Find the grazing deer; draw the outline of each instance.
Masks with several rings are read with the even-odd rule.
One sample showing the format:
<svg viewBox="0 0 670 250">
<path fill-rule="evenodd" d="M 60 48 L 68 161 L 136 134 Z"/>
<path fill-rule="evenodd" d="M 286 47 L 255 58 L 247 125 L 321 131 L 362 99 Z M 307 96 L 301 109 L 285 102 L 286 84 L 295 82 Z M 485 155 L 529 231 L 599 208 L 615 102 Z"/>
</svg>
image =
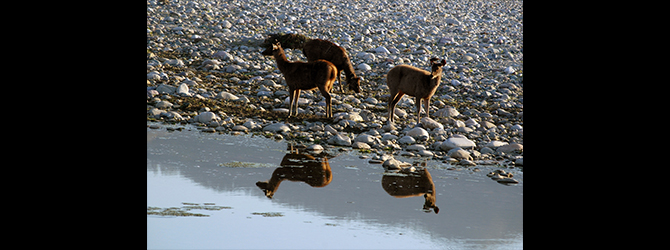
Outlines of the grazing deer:
<svg viewBox="0 0 670 250">
<path fill-rule="evenodd" d="M 406 169 L 398 171 L 386 171 L 383 176 L 381 182 L 383 188 L 388 194 L 397 198 L 404 198 L 418 196 L 423 194 L 425 201 L 422 209 L 426 212 L 430 212 L 431 207 L 434 210 L 435 214 L 439 214 L 439 209 L 436 205 L 436 196 L 435 187 L 431 176 L 427 169 L 422 169 L 411 172 Z"/>
<path fill-rule="evenodd" d="M 357 77 L 355 73 L 352 65 L 345 49 L 329 41 L 320 39 L 313 39 L 304 44 L 303 51 L 309 62 L 315 61 L 321 59 L 326 60 L 334 64 L 337 69 L 337 79 L 340 86 L 340 90 L 345 93 L 340 77 L 340 73 L 344 70 L 348 88 L 356 93 L 360 93 L 360 77 Z"/>
<path fill-rule="evenodd" d="M 270 179 L 266 181 L 259 181 L 255 183 L 265 194 L 267 198 L 272 198 L 282 181 L 287 180 L 304 182 L 313 187 L 326 187 L 332 180 L 332 172 L 327 158 L 325 157 L 318 159 L 310 155 L 294 153 L 288 153 L 283 158 L 280 164 L 281 167 L 275 169 Z"/>
<path fill-rule="evenodd" d="M 293 62 L 288 61 L 283 49 L 279 43 L 276 43 L 261 53 L 266 56 L 273 55 L 277 63 L 277 66 L 284 76 L 289 88 L 290 95 L 289 118 L 295 109 L 295 115 L 298 115 L 298 101 L 301 90 L 313 90 L 318 88 L 326 100 L 326 118 L 332 118 L 332 109 L 330 92 L 336 79 L 337 69 L 332 63 L 325 60 L 318 60 L 311 62 L 303 62 L 299 61 Z"/>
<path fill-rule="evenodd" d="M 396 66 L 389 71 L 387 75 L 387 85 L 390 91 L 390 95 L 388 104 L 389 118 L 388 116 L 389 123 L 393 123 L 395 105 L 405 94 L 415 97 L 415 102 L 417 110 L 417 121 L 420 121 L 421 102 L 424 101 L 425 105 L 426 116 L 429 117 L 429 106 L 430 100 L 440 83 L 442 75 L 442 67 L 447 63 L 444 59 L 438 64 L 438 58 L 430 58 L 431 72 L 407 65 L 400 65 Z"/>
</svg>

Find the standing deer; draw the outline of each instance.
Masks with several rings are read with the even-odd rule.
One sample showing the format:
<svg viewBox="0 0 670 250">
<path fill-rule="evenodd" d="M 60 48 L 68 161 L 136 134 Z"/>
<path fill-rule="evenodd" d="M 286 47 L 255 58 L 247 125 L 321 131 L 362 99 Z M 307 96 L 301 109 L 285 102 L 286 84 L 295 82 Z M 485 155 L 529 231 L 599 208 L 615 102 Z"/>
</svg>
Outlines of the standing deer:
<svg viewBox="0 0 670 250">
<path fill-rule="evenodd" d="M 266 56 L 273 55 L 279 69 L 283 74 L 289 88 L 290 95 L 289 118 L 295 109 L 295 115 L 298 115 L 298 101 L 301 90 L 313 90 L 318 88 L 320 92 L 326 99 L 326 118 L 332 118 L 332 109 L 330 92 L 336 79 L 337 69 L 331 62 L 324 60 L 318 60 L 311 62 L 303 62 L 299 61 L 293 62 L 288 61 L 280 43 L 276 43 L 261 53 Z"/>
<path fill-rule="evenodd" d="M 442 67 L 447 63 L 444 59 L 438 64 L 438 58 L 430 58 L 431 72 L 426 71 L 409 65 L 400 65 L 396 66 L 389 71 L 387 75 L 387 85 L 390 91 L 390 95 L 388 104 L 389 118 L 388 116 L 389 123 L 393 123 L 393 118 L 395 106 L 400 99 L 406 94 L 415 97 L 415 102 L 417 110 L 417 120 L 420 121 L 421 101 L 425 101 L 425 106 L 426 116 L 429 117 L 429 106 L 430 100 L 440 83 L 442 74 Z"/>
<path fill-rule="evenodd" d="M 320 39 L 313 39 L 304 44 L 303 51 L 309 62 L 315 61 L 321 59 L 326 60 L 334 64 L 337 69 L 337 79 L 340 86 L 340 90 L 344 93 L 343 84 L 341 81 L 340 74 L 344 70 L 348 88 L 356 93 L 360 93 L 360 77 L 357 77 L 355 73 L 352 65 L 345 49 L 329 41 Z"/>
</svg>

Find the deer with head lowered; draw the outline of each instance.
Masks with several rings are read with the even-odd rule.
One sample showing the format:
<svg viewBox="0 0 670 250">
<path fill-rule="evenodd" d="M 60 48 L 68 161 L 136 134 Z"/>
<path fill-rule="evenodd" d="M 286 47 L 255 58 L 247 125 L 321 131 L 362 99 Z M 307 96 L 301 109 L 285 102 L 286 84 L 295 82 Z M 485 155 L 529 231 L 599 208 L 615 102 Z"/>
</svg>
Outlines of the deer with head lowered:
<svg viewBox="0 0 670 250">
<path fill-rule="evenodd" d="M 261 53 L 267 56 L 272 55 L 277 62 L 277 66 L 284 76 L 290 92 L 290 100 L 289 113 L 288 117 L 292 116 L 294 109 L 297 116 L 298 102 L 301 90 L 313 90 L 318 88 L 321 94 L 325 97 L 326 105 L 326 118 L 332 118 L 332 109 L 330 92 L 336 79 L 337 69 L 331 62 L 324 60 L 318 60 L 311 62 L 303 62 L 299 61 L 291 62 L 287 59 L 283 49 L 279 43 L 275 43 L 270 47 Z"/>
<path fill-rule="evenodd" d="M 429 117 L 429 106 L 430 100 L 440 83 L 442 75 L 442 68 L 446 63 L 445 59 L 438 63 L 438 58 L 430 58 L 431 72 L 426 71 L 409 65 L 398 65 L 391 69 L 387 74 L 387 86 L 389 87 L 390 95 L 388 105 L 389 116 L 388 119 L 389 123 L 393 122 L 395 106 L 398 102 L 405 94 L 415 97 L 415 103 L 417 110 L 417 121 L 420 121 L 421 101 L 425 102 L 425 106 L 426 116 Z"/>
<path fill-rule="evenodd" d="M 320 39 L 312 39 L 305 43 L 303 49 L 303 53 L 307 58 L 309 62 L 315 61 L 321 59 L 326 60 L 334 64 L 337 69 L 337 79 L 340 86 L 340 90 L 345 93 L 340 77 L 340 72 L 344 71 L 348 88 L 356 93 L 360 93 L 360 77 L 357 77 L 355 73 L 352 65 L 345 49 L 329 41 Z"/>
</svg>

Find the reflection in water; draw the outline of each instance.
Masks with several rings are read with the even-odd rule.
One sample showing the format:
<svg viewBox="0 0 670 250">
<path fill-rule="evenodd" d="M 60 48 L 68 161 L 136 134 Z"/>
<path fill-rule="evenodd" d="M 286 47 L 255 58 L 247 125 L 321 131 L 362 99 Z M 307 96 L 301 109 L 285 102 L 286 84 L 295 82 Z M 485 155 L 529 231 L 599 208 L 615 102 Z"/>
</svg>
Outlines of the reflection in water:
<svg viewBox="0 0 670 250">
<path fill-rule="evenodd" d="M 283 180 L 298 181 L 306 183 L 313 187 L 326 187 L 332 180 L 332 172 L 326 156 L 324 155 L 316 155 L 321 157 L 315 158 L 314 156 L 306 154 L 300 154 L 296 148 L 293 154 L 293 145 L 288 146 L 290 152 L 285 155 L 282 160 L 279 168 L 275 169 L 270 179 L 266 181 L 260 181 L 256 182 L 256 186 L 263 190 L 267 198 L 272 198 L 280 184 Z"/>
<path fill-rule="evenodd" d="M 381 182 L 383 188 L 388 194 L 397 198 L 404 198 L 418 196 L 423 194 L 425 201 L 423 208 L 425 212 L 430 212 L 431 207 L 436 214 L 439 213 L 439 209 L 436 205 L 435 188 L 432 178 L 428 170 L 423 168 L 419 169 L 412 168 L 404 168 L 400 170 L 388 170 L 384 172 Z"/>
</svg>

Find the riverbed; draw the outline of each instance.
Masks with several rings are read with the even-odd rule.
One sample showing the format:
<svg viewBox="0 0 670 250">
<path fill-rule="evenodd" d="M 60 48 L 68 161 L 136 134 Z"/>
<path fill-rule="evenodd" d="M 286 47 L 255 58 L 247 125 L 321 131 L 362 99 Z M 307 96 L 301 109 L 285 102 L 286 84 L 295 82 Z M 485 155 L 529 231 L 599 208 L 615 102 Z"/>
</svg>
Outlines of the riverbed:
<svg viewBox="0 0 670 250">
<path fill-rule="evenodd" d="M 217 134 L 200 132 L 194 127 L 172 132 L 163 127 L 157 129 L 147 129 L 147 249 L 241 249 L 245 248 L 266 249 L 332 248 L 465 249 L 523 249 L 523 171 L 518 168 L 504 168 L 520 183 L 513 185 L 503 185 L 485 175 L 502 167 L 496 166 L 455 166 L 430 159 L 416 167 L 430 171 L 435 189 L 435 203 L 439 208 L 439 213 L 423 209 L 424 197 L 420 195 L 404 198 L 394 196 L 381 187 L 385 172 L 381 164 L 369 164 L 371 155 L 347 148 L 329 147 L 317 159 L 322 167 L 327 162 L 330 177 L 325 186 L 314 187 L 302 181 L 283 180 L 270 199 L 255 183 L 270 180 L 279 167 L 298 171 L 308 166 L 280 166 L 288 155 L 310 155 L 304 150 L 291 150 L 291 145 L 284 141 L 275 141 L 262 136 Z M 148 213 L 170 208 L 199 216 L 182 216 Z M 412 162 L 417 159 L 395 156 L 399 161 Z"/>
</svg>

